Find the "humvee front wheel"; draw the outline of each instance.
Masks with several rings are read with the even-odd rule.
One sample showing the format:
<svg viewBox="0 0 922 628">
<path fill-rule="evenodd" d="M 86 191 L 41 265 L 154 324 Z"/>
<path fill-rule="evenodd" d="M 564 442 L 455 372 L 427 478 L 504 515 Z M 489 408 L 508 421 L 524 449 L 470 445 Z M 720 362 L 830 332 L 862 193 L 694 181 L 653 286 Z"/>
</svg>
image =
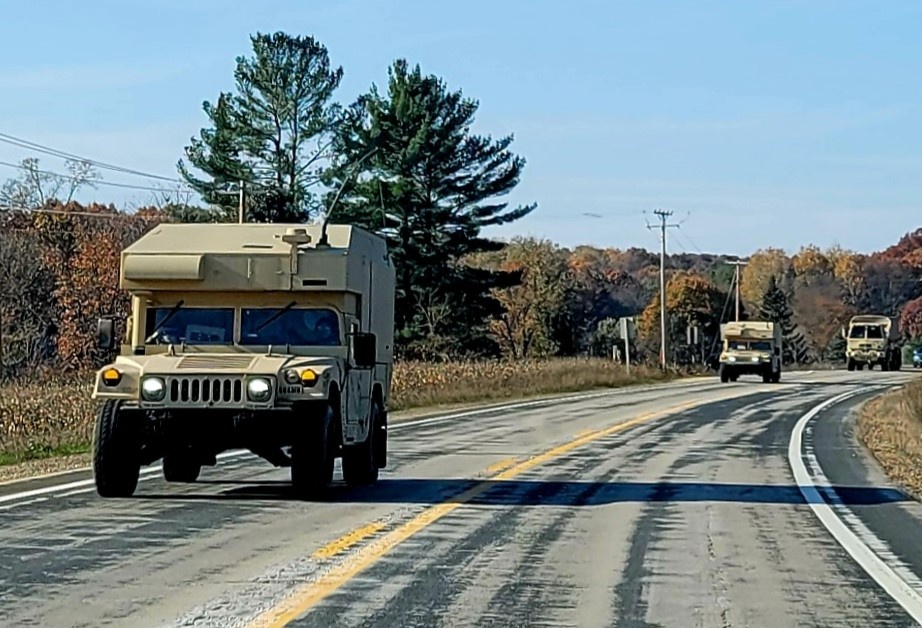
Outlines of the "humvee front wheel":
<svg viewBox="0 0 922 628">
<path fill-rule="evenodd" d="M 138 428 L 137 418 L 122 410 L 122 402 L 117 400 L 107 400 L 101 406 L 98 412 L 93 442 L 93 472 L 97 493 L 103 497 L 130 497 L 134 492 L 138 483 L 140 470 Z"/>
<path fill-rule="evenodd" d="M 167 482 L 177 482 L 190 483 L 196 481 L 200 473 L 202 465 L 188 455 L 175 454 L 164 455 L 162 466 L 164 478 Z"/>
<path fill-rule="evenodd" d="M 376 440 L 380 437 L 382 414 L 380 405 L 376 402 L 372 404 L 370 421 L 369 434 L 365 441 L 360 444 L 344 448 L 342 463 L 343 477 L 346 483 L 352 486 L 376 484 L 379 474 L 379 466 L 375 456 L 378 449 Z"/>
<path fill-rule="evenodd" d="M 295 420 L 299 421 L 296 439 L 291 449 L 291 479 L 294 492 L 301 498 L 314 499 L 323 497 L 332 483 L 334 473 L 336 424 L 334 409 L 327 403 L 321 412 L 311 412 L 306 416 L 300 416 Z"/>
</svg>

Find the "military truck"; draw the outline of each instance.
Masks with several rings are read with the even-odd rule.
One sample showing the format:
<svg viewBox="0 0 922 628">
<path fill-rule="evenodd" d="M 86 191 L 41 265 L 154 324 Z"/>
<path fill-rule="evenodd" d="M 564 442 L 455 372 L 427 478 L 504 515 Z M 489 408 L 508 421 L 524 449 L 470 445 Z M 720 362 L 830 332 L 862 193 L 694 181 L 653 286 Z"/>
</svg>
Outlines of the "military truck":
<svg viewBox="0 0 922 628">
<path fill-rule="evenodd" d="M 900 344 L 899 318 L 875 314 L 862 314 L 851 317 L 847 329 L 842 329 L 842 334 L 846 341 L 846 353 L 847 371 L 862 370 L 866 366 L 870 369 L 879 364 L 883 371 L 900 370 L 902 363 L 902 348 Z"/>
<path fill-rule="evenodd" d="M 780 326 L 768 321 L 739 321 L 722 324 L 720 328 L 722 345 L 719 361 L 720 382 L 737 381 L 740 375 L 761 375 L 764 383 L 776 383 L 780 381 L 782 368 L 782 336 Z"/>
<path fill-rule="evenodd" d="M 349 485 L 372 485 L 386 464 L 388 407 L 393 363 L 395 272 L 384 239 L 354 226 L 278 224 L 161 224 L 121 252 L 120 287 L 130 294 L 131 310 L 118 356 L 96 374 L 93 396 L 99 403 L 92 453 L 96 489 L 102 497 L 127 497 L 135 492 L 141 467 L 162 459 L 163 476 L 170 482 L 195 482 L 203 465 L 215 466 L 219 452 L 246 448 L 278 467 L 289 467 L 293 488 L 304 497 L 321 496 L 332 482 L 335 458 L 341 458 L 343 478 Z M 100 319 L 96 335 L 99 346 L 114 351 L 117 341 L 114 318 Z"/>
</svg>

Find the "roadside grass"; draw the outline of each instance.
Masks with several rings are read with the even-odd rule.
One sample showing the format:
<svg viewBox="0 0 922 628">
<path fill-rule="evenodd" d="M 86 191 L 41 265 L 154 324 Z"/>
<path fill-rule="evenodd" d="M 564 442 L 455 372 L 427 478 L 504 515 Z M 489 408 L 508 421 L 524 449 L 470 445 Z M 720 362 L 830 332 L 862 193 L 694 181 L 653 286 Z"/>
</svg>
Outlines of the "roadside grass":
<svg viewBox="0 0 922 628">
<path fill-rule="evenodd" d="M 866 403 L 859 412 L 858 423 L 858 436 L 876 459 L 890 479 L 901 486 L 916 499 L 922 499 L 922 381 L 914 381 L 899 389 L 885 394 Z"/>
<path fill-rule="evenodd" d="M 643 366 L 633 366 L 629 374 L 623 366 L 604 359 L 568 358 L 537 361 L 500 362 L 472 362 L 440 364 L 405 362 L 395 364 L 390 408 L 395 411 L 527 398 L 544 395 L 610 388 L 672 380 L 681 374 Z M 60 457 L 77 459 L 90 450 L 96 406 L 90 397 L 92 374 L 61 376 L 36 375 L 32 378 L 41 382 L 22 380 L 0 385 L 0 467 Z M 7 474 L 0 473 L 0 481 Z"/>
</svg>

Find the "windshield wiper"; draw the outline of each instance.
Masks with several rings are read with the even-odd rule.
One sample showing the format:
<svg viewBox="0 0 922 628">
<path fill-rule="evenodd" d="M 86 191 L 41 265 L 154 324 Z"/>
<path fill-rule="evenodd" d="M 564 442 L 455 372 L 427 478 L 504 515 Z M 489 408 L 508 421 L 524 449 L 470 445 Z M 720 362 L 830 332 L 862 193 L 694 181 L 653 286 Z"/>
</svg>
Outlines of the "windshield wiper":
<svg viewBox="0 0 922 628">
<path fill-rule="evenodd" d="M 151 342 L 162 327 L 174 317 L 184 304 L 184 300 L 181 299 L 175 304 L 167 314 L 154 328 L 149 336 L 145 340 L 145 344 Z"/>
<path fill-rule="evenodd" d="M 292 301 L 283 308 L 271 316 L 257 327 L 252 333 L 254 334 L 260 331 L 289 311 L 296 305 L 296 301 Z"/>
</svg>

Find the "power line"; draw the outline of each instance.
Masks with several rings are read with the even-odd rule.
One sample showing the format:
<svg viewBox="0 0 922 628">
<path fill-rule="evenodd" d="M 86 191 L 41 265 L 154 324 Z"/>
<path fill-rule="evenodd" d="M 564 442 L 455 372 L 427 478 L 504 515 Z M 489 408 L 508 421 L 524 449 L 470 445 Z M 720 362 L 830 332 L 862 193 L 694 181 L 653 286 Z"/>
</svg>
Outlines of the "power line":
<svg viewBox="0 0 922 628">
<path fill-rule="evenodd" d="M 34 213 L 60 215 L 90 217 L 116 219 L 131 216 L 131 214 L 121 213 L 88 212 L 82 211 L 58 210 L 34 208 L 4 205 L 0 205 L 0 212 L 20 213 L 27 214 Z"/>
<path fill-rule="evenodd" d="M 61 158 L 86 162 L 98 168 L 108 170 L 176 183 L 183 183 L 178 179 L 162 176 L 99 161 L 43 145 L 0 132 L 0 141 L 15 146 Z"/>
<path fill-rule="evenodd" d="M 87 184 L 98 185 L 144 191 L 163 192 L 168 190 L 161 188 L 113 182 L 109 182 L 101 180 L 87 181 Z M 0 161 L 0 166 L 4 166 L 14 168 L 28 172 L 35 172 L 39 174 L 54 176 L 66 179 L 73 179 L 72 175 L 38 169 L 34 169 L 18 164 L 2 161 Z"/>
</svg>

